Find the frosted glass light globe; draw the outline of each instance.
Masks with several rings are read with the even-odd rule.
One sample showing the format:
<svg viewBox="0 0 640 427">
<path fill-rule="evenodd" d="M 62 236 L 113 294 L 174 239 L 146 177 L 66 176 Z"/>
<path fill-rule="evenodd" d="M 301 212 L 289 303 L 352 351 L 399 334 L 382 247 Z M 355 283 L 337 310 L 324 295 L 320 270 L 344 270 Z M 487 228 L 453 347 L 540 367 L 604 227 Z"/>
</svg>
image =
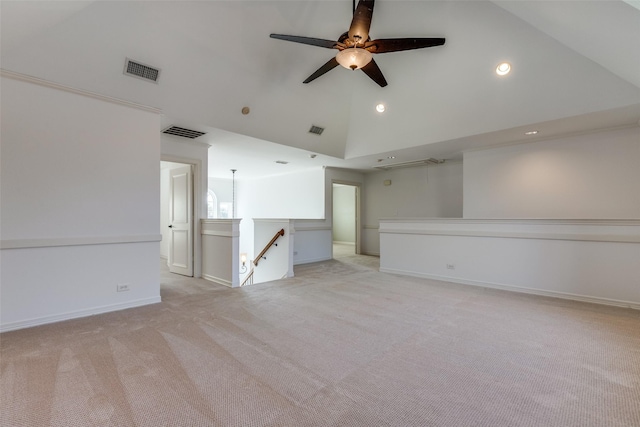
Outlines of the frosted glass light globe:
<svg viewBox="0 0 640 427">
<path fill-rule="evenodd" d="M 360 48 L 349 48 L 341 51 L 336 55 L 336 59 L 339 64 L 346 68 L 353 70 L 359 69 L 367 65 L 372 59 L 372 54 L 368 51 L 364 49 Z"/>
</svg>

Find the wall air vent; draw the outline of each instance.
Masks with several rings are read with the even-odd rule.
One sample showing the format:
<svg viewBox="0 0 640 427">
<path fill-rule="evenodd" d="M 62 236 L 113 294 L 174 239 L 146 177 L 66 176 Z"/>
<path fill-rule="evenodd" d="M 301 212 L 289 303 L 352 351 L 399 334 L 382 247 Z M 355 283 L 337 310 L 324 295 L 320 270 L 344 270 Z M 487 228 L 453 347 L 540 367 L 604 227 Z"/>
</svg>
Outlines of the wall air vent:
<svg viewBox="0 0 640 427">
<path fill-rule="evenodd" d="M 178 136 L 191 139 L 194 139 L 205 134 L 204 132 L 197 131 L 175 126 L 171 126 L 163 131 L 162 133 Z"/>
<path fill-rule="evenodd" d="M 323 133 L 324 129 L 324 128 L 318 126 L 312 125 L 310 129 L 309 128 L 309 133 L 320 135 Z"/>
<path fill-rule="evenodd" d="M 130 59 L 126 57 L 124 70 L 124 74 L 134 77 L 157 83 L 160 73 L 160 69 L 155 68 Z"/>
<path fill-rule="evenodd" d="M 382 170 L 388 170 L 392 169 L 412 167 L 428 165 L 435 165 L 444 163 L 445 159 L 428 158 L 428 159 L 404 162 L 386 165 L 374 166 L 374 168 Z"/>
</svg>

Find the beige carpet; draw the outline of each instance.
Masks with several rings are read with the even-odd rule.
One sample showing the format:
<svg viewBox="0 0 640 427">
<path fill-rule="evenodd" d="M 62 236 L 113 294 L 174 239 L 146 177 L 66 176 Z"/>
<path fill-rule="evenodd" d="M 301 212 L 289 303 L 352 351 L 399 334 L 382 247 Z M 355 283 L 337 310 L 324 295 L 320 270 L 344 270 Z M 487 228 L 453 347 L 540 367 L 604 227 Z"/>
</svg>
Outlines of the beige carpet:
<svg viewBox="0 0 640 427">
<path fill-rule="evenodd" d="M 184 279 L 163 271 L 162 304 L 1 334 L 0 421 L 1 426 L 538 426 L 640 426 L 640 312 L 378 273 L 376 258 L 351 255 L 346 258 L 297 267 L 295 278 L 238 289 L 220 287 L 203 280 Z"/>
</svg>

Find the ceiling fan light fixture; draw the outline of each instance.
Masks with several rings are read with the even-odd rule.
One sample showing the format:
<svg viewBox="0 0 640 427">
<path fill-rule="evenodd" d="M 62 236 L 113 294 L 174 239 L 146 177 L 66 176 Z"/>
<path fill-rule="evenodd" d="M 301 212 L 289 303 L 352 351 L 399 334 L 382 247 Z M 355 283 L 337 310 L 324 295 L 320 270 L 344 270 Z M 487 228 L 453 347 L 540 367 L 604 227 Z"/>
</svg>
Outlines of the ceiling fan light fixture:
<svg viewBox="0 0 640 427">
<path fill-rule="evenodd" d="M 511 66 L 508 62 L 504 62 L 499 64 L 496 68 L 496 73 L 501 76 L 507 75 L 511 70 Z"/>
<path fill-rule="evenodd" d="M 359 69 L 365 66 L 371 62 L 372 58 L 372 54 L 368 51 L 364 49 L 355 47 L 342 50 L 336 55 L 336 59 L 339 64 L 345 68 L 353 70 Z"/>
</svg>

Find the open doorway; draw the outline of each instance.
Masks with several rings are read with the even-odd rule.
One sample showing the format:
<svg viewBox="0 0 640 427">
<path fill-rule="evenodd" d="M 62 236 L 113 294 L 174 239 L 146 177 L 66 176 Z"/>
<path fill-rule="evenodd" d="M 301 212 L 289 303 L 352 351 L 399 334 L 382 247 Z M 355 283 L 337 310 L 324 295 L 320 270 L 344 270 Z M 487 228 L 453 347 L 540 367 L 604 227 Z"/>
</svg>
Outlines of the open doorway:
<svg viewBox="0 0 640 427">
<path fill-rule="evenodd" d="M 350 256 L 360 254 L 360 185 L 351 183 L 341 182 L 332 182 L 332 226 L 333 258 L 336 259 Z"/>
<path fill-rule="evenodd" d="M 190 277 L 194 277 L 194 232 L 195 228 L 194 217 L 194 165 L 184 163 L 161 161 L 161 205 L 160 220 L 162 238 L 160 253 L 161 258 L 165 260 L 170 272 Z"/>
</svg>

